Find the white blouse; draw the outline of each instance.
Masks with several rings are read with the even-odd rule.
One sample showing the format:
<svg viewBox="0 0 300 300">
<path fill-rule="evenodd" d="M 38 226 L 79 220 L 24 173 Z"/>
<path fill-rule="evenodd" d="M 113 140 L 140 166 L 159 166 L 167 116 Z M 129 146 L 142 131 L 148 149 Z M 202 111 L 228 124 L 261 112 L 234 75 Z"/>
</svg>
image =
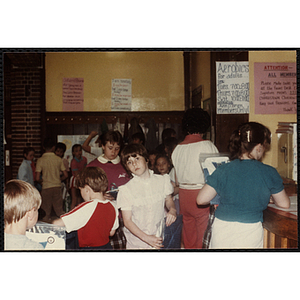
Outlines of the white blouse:
<svg viewBox="0 0 300 300">
<path fill-rule="evenodd" d="M 149 178 L 145 179 L 135 176 L 126 184 L 119 187 L 119 192 L 117 198 L 117 207 L 123 210 L 130 210 L 132 213 L 132 221 L 144 232 L 149 235 L 161 236 L 163 234 L 164 222 L 164 214 L 165 200 L 166 196 L 173 193 L 173 187 L 168 174 L 162 175 L 154 174 L 152 170 L 149 170 L 150 174 Z M 126 249 L 141 249 L 152 248 L 151 246 L 144 242 L 134 235 L 124 226 L 124 231 L 127 241 Z"/>
</svg>

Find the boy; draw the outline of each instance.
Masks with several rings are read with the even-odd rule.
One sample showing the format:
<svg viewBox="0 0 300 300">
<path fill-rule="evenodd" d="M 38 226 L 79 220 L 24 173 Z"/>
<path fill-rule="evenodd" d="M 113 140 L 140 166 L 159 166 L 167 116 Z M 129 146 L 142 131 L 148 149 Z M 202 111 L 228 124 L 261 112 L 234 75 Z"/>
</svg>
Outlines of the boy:
<svg viewBox="0 0 300 300">
<path fill-rule="evenodd" d="M 42 202 L 41 209 L 44 209 L 45 215 L 42 221 L 50 223 L 51 221 L 50 215 L 52 206 L 57 216 L 64 214 L 63 205 L 61 185 L 61 181 L 63 181 L 69 176 L 64 165 L 63 160 L 54 153 L 55 146 L 55 142 L 50 138 L 46 138 L 43 145 L 46 152 L 38 159 L 36 167 L 36 180 L 40 182 L 41 172 L 43 177 L 42 184 L 42 192 L 41 190 Z M 60 172 L 63 172 L 63 176 L 60 178 Z"/>
<path fill-rule="evenodd" d="M 5 241 L 4 250 L 43 250 L 44 248 L 40 243 L 33 241 L 26 237 L 26 229 L 31 229 L 36 224 L 38 217 L 38 210 L 41 204 L 41 196 L 37 189 L 30 184 L 24 181 L 15 179 L 7 182 L 5 186 L 4 197 L 4 220 L 5 226 L 4 233 Z"/>
<path fill-rule="evenodd" d="M 127 249 L 146 249 L 153 248 L 160 249 L 161 247 L 170 248 L 180 248 L 181 222 L 180 218 L 177 218 L 176 209 L 172 198 L 173 188 L 168 174 L 163 175 L 158 175 L 148 168 L 148 154 L 146 148 L 140 144 L 130 144 L 124 148 L 121 154 L 122 161 L 128 172 L 132 174 L 133 178 L 126 184 L 120 187 L 117 199 L 117 207 L 121 208 L 125 227 L 124 231 L 127 241 Z M 165 225 L 167 226 L 165 230 L 169 231 L 170 236 L 166 239 L 164 232 Z M 172 240 L 178 240 L 176 246 L 168 243 Z M 170 231 L 171 224 L 177 226 Z M 167 210 L 165 219 L 165 206 Z M 164 238 L 164 247 L 163 243 Z"/>
<path fill-rule="evenodd" d="M 92 250 L 112 249 L 109 239 L 115 232 L 119 225 L 118 218 L 118 211 L 114 204 L 110 201 L 103 198 L 107 188 L 107 178 L 105 173 L 100 167 L 87 167 L 80 172 L 76 177 L 76 185 L 80 190 L 84 202 L 79 205 L 71 211 L 63 216 L 59 219 L 52 221 L 56 225 L 65 226 L 67 233 L 71 232 L 70 236 L 67 234 L 66 247 L 68 249 L 83 249 Z M 76 240 L 76 244 L 71 245 L 69 237 L 72 237 L 72 233 Z"/>
<path fill-rule="evenodd" d="M 62 158 L 67 172 L 69 172 L 70 168 L 69 167 L 69 162 L 67 158 L 64 158 L 64 156 L 66 149 L 66 145 L 64 143 L 60 142 L 58 142 L 55 147 L 55 151 L 54 151 L 56 155 Z"/>
</svg>

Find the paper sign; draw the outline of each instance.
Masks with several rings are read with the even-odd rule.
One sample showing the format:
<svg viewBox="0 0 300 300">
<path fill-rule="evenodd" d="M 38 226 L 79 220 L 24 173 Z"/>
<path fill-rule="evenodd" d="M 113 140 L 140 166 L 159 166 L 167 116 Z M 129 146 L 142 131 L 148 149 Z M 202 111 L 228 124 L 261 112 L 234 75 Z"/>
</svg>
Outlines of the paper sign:
<svg viewBox="0 0 300 300">
<path fill-rule="evenodd" d="M 63 111 L 83 111 L 84 107 L 83 105 L 84 97 L 83 89 L 84 79 L 82 78 L 63 78 L 63 94 L 62 92 L 63 100 Z"/>
<path fill-rule="evenodd" d="M 296 114 L 297 92 L 297 80 L 296 63 L 254 63 L 254 77 L 255 99 L 255 114 Z"/>
<path fill-rule="evenodd" d="M 132 88 L 132 80 L 130 79 L 112 79 L 111 103 L 111 110 L 114 111 L 131 111 Z"/>
<path fill-rule="evenodd" d="M 216 80 L 217 102 L 217 114 L 245 114 L 249 113 L 249 62 L 234 62 L 216 62 Z"/>
</svg>

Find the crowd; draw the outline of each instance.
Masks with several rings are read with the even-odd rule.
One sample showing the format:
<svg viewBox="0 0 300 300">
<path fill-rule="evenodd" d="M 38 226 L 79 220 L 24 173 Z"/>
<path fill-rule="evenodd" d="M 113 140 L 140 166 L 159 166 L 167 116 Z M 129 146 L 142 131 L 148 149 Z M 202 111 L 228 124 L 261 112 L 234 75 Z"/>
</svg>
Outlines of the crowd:
<svg viewBox="0 0 300 300">
<path fill-rule="evenodd" d="M 99 147 L 91 147 L 90 142 L 98 133 L 93 130 L 83 144 L 75 144 L 71 147 L 73 156 L 70 165 L 64 157 L 66 146 L 62 143 L 55 143 L 50 137 L 44 140 L 44 154 L 34 163 L 34 148 L 24 148 L 24 160 L 20 166 L 17 179 L 6 181 L 4 195 L 5 250 L 34 250 L 43 249 L 42 245 L 25 237 L 26 230 L 32 228 L 38 220 L 38 214 L 41 221 L 66 227 L 66 249 L 73 250 L 178 249 L 203 249 L 206 244 L 211 249 L 220 249 L 263 248 L 263 212 L 272 198 L 275 204 L 284 208 L 289 207 L 289 199 L 284 190 L 282 179 L 276 169 L 261 162 L 264 154 L 270 147 L 271 134 L 268 128 L 256 122 L 243 123 L 231 134 L 228 150 L 230 161 L 217 167 L 213 173 L 206 178 L 200 163 L 200 155 L 218 155 L 218 150 L 212 142 L 203 138 L 210 126 L 210 118 L 207 112 L 199 108 L 193 108 L 186 111 L 182 120 L 183 140 L 178 142 L 175 129 L 167 128 L 163 131 L 161 144 L 152 149 L 148 149 L 144 134 L 141 130 L 131 132 L 130 137 L 124 146 L 124 139 L 119 131 L 108 130 L 102 133 L 97 140 Z M 97 157 L 88 164 L 81 150 L 92 153 Z M 63 204 L 66 194 L 71 196 L 70 211 Z M 217 194 L 221 198 L 218 206 L 211 202 Z"/>
</svg>

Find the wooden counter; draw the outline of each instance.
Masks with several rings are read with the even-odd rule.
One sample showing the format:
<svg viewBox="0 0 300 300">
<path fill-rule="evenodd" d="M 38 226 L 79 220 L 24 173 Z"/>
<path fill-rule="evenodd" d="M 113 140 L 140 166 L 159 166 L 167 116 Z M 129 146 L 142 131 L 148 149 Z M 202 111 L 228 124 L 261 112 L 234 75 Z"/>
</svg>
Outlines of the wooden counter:
<svg viewBox="0 0 300 300">
<path fill-rule="evenodd" d="M 297 203 L 297 195 L 292 195 L 294 196 L 290 196 L 291 201 L 291 205 L 290 209 L 282 209 L 278 208 L 271 204 L 268 207 L 264 212 L 264 220 L 263 224 L 264 230 L 264 248 L 269 249 L 298 249 L 298 226 Z"/>
</svg>

